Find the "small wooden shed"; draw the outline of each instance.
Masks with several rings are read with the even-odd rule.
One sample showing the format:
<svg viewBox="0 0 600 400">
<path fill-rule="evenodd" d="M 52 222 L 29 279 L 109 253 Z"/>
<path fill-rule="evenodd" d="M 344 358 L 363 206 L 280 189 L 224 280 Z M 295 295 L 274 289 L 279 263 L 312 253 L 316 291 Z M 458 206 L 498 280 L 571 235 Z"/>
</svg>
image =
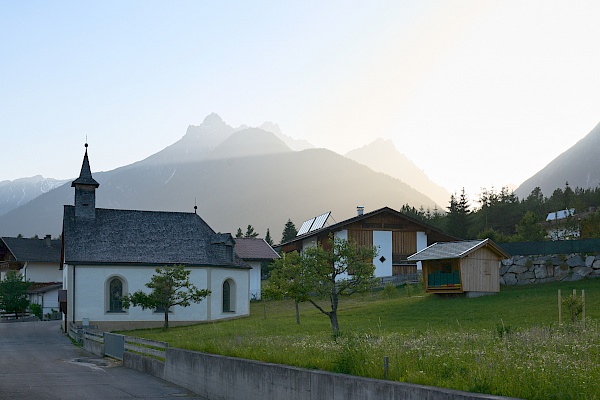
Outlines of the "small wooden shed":
<svg viewBox="0 0 600 400">
<path fill-rule="evenodd" d="M 421 261 L 425 288 L 425 292 L 441 294 L 465 294 L 469 297 L 473 297 L 496 293 L 500 291 L 499 274 L 499 268 L 501 260 L 511 257 L 505 251 L 489 239 L 477 240 L 450 242 L 438 242 L 408 257 L 410 261 Z"/>
</svg>

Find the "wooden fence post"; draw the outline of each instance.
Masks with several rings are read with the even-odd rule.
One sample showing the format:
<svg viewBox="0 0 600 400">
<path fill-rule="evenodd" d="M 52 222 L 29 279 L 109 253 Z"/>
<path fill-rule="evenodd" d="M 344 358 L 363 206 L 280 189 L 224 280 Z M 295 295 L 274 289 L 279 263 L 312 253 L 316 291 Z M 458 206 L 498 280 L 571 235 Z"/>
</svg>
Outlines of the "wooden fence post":
<svg viewBox="0 0 600 400">
<path fill-rule="evenodd" d="M 561 289 L 558 289 L 558 316 L 559 324 L 562 324 L 562 312 L 561 295 Z"/>
</svg>

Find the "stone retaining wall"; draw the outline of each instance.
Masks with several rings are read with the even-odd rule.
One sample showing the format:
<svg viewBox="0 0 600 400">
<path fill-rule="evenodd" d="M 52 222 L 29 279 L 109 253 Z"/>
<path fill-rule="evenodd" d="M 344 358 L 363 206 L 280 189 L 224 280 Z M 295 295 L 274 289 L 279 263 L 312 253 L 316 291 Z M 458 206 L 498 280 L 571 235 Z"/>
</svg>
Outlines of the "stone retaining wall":
<svg viewBox="0 0 600 400">
<path fill-rule="evenodd" d="M 508 259 L 502 261 L 500 269 L 500 285 L 520 285 L 562 281 L 566 282 L 573 281 L 577 281 L 586 278 L 591 278 L 600 277 L 600 255 L 590 255 L 574 253 L 573 254 L 518 256 L 514 256 Z"/>
</svg>

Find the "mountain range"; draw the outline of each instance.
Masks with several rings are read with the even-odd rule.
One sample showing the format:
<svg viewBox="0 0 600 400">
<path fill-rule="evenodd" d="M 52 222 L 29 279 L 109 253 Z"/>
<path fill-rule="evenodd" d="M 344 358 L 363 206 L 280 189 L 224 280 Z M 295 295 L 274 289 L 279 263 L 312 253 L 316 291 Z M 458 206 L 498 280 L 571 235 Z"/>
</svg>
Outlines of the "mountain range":
<svg viewBox="0 0 600 400">
<path fill-rule="evenodd" d="M 67 182 L 67 180 L 58 180 L 37 175 L 29 178 L 22 178 L 10 181 L 8 180 L 0 182 L 0 216 L 18 207 L 27 203 L 33 199 Z"/>
<path fill-rule="evenodd" d="M 193 211 L 196 204 L 199 214 L 215 229 L 222 232 L 232 232 L 251 224 L 263 238 L 268 227 L 274 240 L 278 241 L 286 221 L 290 219 L 299 227 L 303 221 L 328 211 L 332 211 L 330 224 L 356 215 L 356 206 L 365 206 L 367 212 L 387 205 L 398 210 L 404 203 L 416 207 L 445 209 L 450 196 L 444 189 L 430 180 L 425 173 L 395 148 L 390 140 L 377 139 L 372 143 L 342 155 L 329 150 L 316 148 L 306 141 L 296 140 L 282 133 L 277 125 L 268 122 L 257 128 L 228 126 L 217 114 L 211 114 L 198 126 L 191 125 L 180 140 L 143 160 L 110 171 L 94 173 L 94 177 L 99 183 L 96 206 L 106 208 L 175 211 Z M 60 234 L 63 204 L 73 204 L 73 190 L 68 181 L 36 177 L 0 182 L 0 232 L 1 236 Z M 600 123 L 585 137 L 519 186 L 514 193 L 523 199 L 538 185 L 547 197 L 557 188 L 563 188 L 567 180 L 571 187 L 594 188 L 600 185 Z M 89 155 L 93 173 L 94 157 L 92 146 Z M 79 166 L 73 166 L 73 178 L 79 174 Z"/>
<path fill-rule="evenodd" d="M 198 212 L 214 229 L 224 232 L 233 232 L 250 224 L 263 237 L 268 227 L 276 242 L 289 218 L 299 227 L 303 221 L 327 211 L 332 211 L 331 223 L 354 216 L 358 205 L 365 206 L 367 211 L 386 206 L 398 209 L 406 203 L 416 207 L 442 208 L 446 203 L 438 204 L 420 190 L 400 180 L 394 169 L 395 161 L 391 160 L 387 169 L 381 165 L 371 168 L 354 160 L 350 156 L 366 164 L 378 156 L 369 152 L 383 152 L 386 144 L 392 148 L 385 149 L 386 156 L 402 158 L 390 142 L 377 143 L 358 150 L 347 157 L 326 149 L 315 148 L 305 141 L 297 141 L 283 134 L 275 124 L 267 123 L 258 128 L 239 127 L 235 128 L 228 125 L 216 114 L 211 114 L 198 126 L 189 126 L 185 135 L 175 143 L 141 161 L 106 172 L 93 173 L 100 186 L 96 193 L 96 206 L 106 208 L 174 211 L 194 211 L 194 205 L 198 206 Z M 64 184 L 0 216 L 0 236 L 15 236 L 20 233 L 26 236 L 51 234 L 56 236 L 61 232 L 62 206 L 73 202 L 73 190 L 69 184 Z M 400 167 L 406 171 L 419 171 L 404 158 Z M 94 163 L 93 147 L 89 147 L 89 155 L 92 172 Z M 80 166 L 74 166 L 73 177 L 78 175 Z"/>
<path fill-rule="evenodd" d="M 515 190 L 515 194 L 520 198 L 526 198 L 535 187 L 540 187 L 541 191 L 546 197 L 550 197 L 557 188 L 564 188 L 567 181 L 572 189 L 578 188 L 597 188 L 600 184 L 600 143 L 600 124 L 598 124 L 583 138 L 570 148 L 558 156 L 542 169 L 524 182 Z"/>
</svg>

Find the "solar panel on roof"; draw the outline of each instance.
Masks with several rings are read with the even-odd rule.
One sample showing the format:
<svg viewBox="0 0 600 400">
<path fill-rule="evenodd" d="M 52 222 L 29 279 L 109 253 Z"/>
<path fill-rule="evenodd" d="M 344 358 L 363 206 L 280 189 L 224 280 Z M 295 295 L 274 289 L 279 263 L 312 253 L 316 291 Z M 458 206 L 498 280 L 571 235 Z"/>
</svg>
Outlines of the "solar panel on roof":
<svg viewBox="0 0 600 400">
<path fill-rule="evenodd" d="M 297 236 L 307 233 L 310 229 L 312 225 L 316 218 L 312 218 L 304 222 L 298 231 Z"/>
<path fill-rule="evenodd" d="M 326 222 L 331 212 L 328 212 L 315 217 L 315 220 L 310 229 L 309 232 L 312 231 L 317 230 L 322 228 Z"/>
</svg>

